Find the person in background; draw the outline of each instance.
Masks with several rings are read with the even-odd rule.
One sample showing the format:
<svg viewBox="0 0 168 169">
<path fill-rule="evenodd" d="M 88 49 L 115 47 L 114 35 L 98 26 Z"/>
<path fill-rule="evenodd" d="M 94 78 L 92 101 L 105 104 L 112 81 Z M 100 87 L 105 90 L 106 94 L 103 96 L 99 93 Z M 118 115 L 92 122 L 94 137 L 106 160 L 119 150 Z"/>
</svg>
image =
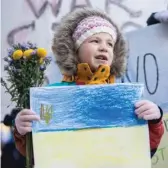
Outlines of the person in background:
<svg viewBox="0 0 168 169">
<path fill-rule="evenodd" d="M 17 114 L 17 112 L 21 109 L 13 109 L 10 115 L 6 115 L 1 125 L 2 125 L 1 132 L 1 168 L 24 168 L 26 165 L 25 157 L 21 155 L 19 151 L 16 149 L 14 141 L 12 131 L 13 133 L 13 129 L 12 125 L 15 118 Z"/>
<path fill-rule="evenodd" d="M 148 19 L 147 20 L 147 24 L 148 26 L 160 23 L 168 23 L 168 9 L 160 12 L 158 12 L 152 13 Z"/>
</svg>

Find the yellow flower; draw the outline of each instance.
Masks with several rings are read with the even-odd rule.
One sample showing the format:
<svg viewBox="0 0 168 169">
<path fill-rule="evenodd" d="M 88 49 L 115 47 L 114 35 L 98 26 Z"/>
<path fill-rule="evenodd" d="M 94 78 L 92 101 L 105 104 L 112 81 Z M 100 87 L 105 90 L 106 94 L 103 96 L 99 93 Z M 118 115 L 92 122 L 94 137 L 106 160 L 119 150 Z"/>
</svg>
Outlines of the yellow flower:
<svg viewBox="0 0 168 169">
<path fill-rule="evenodd" d="M 47 54 L 46 50 L 43 48 L 38 48 L 37 51 L 37 55 L 41 58 L 45 58 Z"/>
<path fill-rule="evenodd" d="M 31 59 L 32 55 L 33 49 L 29 49 L 25 51 L 24 50 L 24 55 L 27 59 Z"/>
<path fill-rule="evenodd" d="M 13 54 L 12 56 L 14 60 L 19 60 L 23 55 L 23 54 L 22 50 L 16 50 Z"/>
<path fill-rule="evenodd" d="M 44 61 L 44 59 L 42 58 L 40 58 L 39 62 L 41 65 Z"/>
</svg>

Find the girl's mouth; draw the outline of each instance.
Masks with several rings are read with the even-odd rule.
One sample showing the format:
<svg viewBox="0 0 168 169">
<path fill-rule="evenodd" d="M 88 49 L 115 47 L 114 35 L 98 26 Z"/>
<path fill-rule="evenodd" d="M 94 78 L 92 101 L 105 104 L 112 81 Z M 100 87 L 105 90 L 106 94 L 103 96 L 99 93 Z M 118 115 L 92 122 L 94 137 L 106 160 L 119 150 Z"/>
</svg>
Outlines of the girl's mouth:
<svg viewBox="0 0 168 169">
<path fill-rule="evenodd" d="M 99 55 L 94 58 L 98 59 L 103 60 L 105 61 L 109 61 L 108 60 L 107 56 L 103 55 Z"/>
</svg>

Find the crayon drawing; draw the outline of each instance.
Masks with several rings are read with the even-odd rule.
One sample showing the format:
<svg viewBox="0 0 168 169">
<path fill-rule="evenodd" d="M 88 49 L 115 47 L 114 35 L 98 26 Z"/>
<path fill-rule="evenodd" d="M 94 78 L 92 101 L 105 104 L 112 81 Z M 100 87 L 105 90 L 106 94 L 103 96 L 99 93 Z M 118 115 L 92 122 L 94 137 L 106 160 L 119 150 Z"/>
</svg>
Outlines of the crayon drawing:
<svg viewBox="0 0 168 169">
<path fill-rule="evenodd" d="M 33 122 L 33 142 L 35 161 L 35 167 L 92 167 L 151 167 L 148 125 L 144 120 L 137 119 L 134 112 L 134 104 L 136 101 L 141 99 L 143 91 L 143 85 L 139 84 L 114 84 L 112 85 L 95 85 L 73 86 L 45 87 L 35 88 L 31 88 L 30 93 L 30 99 L 31 109 L 41 116 L 41 122 Z"/>
</svg>

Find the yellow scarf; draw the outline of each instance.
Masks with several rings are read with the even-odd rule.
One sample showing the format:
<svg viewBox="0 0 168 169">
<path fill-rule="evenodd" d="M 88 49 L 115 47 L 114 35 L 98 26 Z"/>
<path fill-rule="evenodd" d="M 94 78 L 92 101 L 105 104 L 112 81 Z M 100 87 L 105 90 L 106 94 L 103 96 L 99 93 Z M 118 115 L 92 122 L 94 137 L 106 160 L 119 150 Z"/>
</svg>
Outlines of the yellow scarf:
<svg viewBox="0 0 168 169">
<path fill-rule="evenodd" d="M 111 75 L 110 74 L 110 67 L 106 65 L 101 65 L 96 72 L 92 73 L 92 72 L 88 64 L 86 63 L 82 63 L 77 65 L 77 72 L 76 76 L 70 76 L 64 75 L 63 80 L 61 81 L 66 82 L 76 82 L 77 85 L 82 85 L 99 84 L 110 84 L 115 83 L 115 76 Z"/>
</svg>

